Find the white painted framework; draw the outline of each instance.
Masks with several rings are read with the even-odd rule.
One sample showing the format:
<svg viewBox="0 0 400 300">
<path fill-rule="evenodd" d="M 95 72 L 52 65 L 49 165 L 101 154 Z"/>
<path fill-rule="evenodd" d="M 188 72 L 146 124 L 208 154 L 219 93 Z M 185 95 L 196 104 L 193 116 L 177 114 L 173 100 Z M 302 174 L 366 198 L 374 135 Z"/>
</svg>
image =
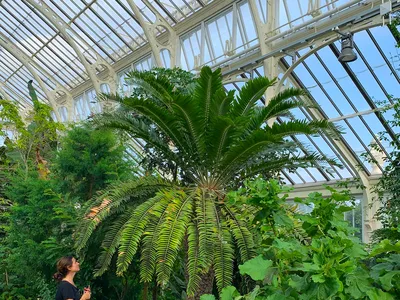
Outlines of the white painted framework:
<svg viewBox="0 0 400 300">
<path fill-rule="evenodd" d="M 53 108 L 57 119 L 64 121 L 77 121 L 85 118 L 76 106 L 85 104 L 87 115 L 97 112 L 90 109 L 90 103 L 95 102 L 93 95 L 106 91 L 113 93 L 121 90 L 121 78 L 126 70 L 144 63 L 153 66 L 175 67 L 185 65 L 190 71 L 196 71 L 204 64 L 222 68 L 227 86 L 236 88 L 243 82 L 255 76 L 279 77 L 281 81 L 273 88 L 268 90 L 265 96 L 266 101 L 277 93 L 290 86 L 304 87 L 296 74 L 297 69 L 306 65 L 306 61 L 328 47 L 336 54 L 337 49 L 334 43 L 341 37 L 335 30 L 354 33 L 364 31 L 389 22 L 390 14 L 380 15 L 381 4 L 387 7 L 391 4 L 392 12 L 399 10 L 400 4 L 397 0 L 166 0 L 121 0 L 63 1 L 63 5 L 52 0 L 22 0 L 14 7 L 13 0 L 3 0 L 0 4 L 0 52 L 8 51 L 3 57 L 14 57 L 11 67 L 0 64 L 0 94 L 18 102 L 23 111 L 32 105 L 23 92 L 23 87 L 16 83 L 15 78 L 23 79 L 30 75 L 38 85 L 38 91 Z M 358 177 L 366 188 L 362 192 L 364 196 L 364 241 L 369 240 L 369 233 L 380 225 L 373 217 L 377 208 L 370 191 L 383 167 L 370 165 L 375 174 L 365 165 L 360 166 L 360 158 L 344 138 L 336 140 L 323 139 L 341 160 L 350 177 Z M 331 118 L 320 108 L 303 110 L 303 115 L 313 119 L 329 119 L 336 122 L 340 122 L 375 114 L 380 120 L 384 120 L 380 112 L 381 108 L 373 106 L 369 109 Z M 69 50 L 64 61 L 57 67 L 44 63 L 46 56 L 42 52 L 51 45 L 61 55 Z M 39 32 L 30 42 L 23 35 L 30 23 L 35 21 L 49 32 L 56 32 L 50 37 L 43 37 Z M 300 196 L 304 190 L 320 190 L 321 183 L 307 169 L 304 174 L 313 179 L 312 183 L 297 184 L 286 174 L 287 181 L 298 187 Z M 349 66 L 343 66 L 366 100 L 370 100 Z M 325 183 L 343 179 L 339 171 L 334 179 L 319 169 Z M 54 44 L 59 40 L 67 45 L 64 50 Z M 13 28 L 6 24 L 7 20 L 19 23 Z M 35 49 L 34 42 L 40 40 L 41 47 Z M 21 37 L 17 37 L 16 33 L 22 26 Z M 23 10 L 22 16 L 17 16 L 17 10 Z M 376 75 L 366 62 L 371 74 Z M 383 147 L 376 137 L 374 142 Z M 3 73 L 1 67 L 10 69 Z M 393 65 L 387 66 L 394 71 Z M 368 32 L 375 43 L 375 38 Z"/>
</svg>

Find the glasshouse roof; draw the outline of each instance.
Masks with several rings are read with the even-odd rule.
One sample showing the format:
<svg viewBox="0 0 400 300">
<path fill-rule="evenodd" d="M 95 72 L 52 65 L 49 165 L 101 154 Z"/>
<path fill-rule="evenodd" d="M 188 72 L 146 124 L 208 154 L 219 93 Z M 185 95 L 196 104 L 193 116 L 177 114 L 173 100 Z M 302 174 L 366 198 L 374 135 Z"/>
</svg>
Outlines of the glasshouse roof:
<svg viewBox="0 0 400 300">
<path fill-rule="evenodd" d="M 343 167 L 332 166 L 330 170 L 315 168 L 281 172 L 287 184 L 318 183 L 362 176 L 369 178 L 381 174 L 384 166 L 382 155 L 391 151 L 390 144 L 399 132 L 388 124 L 392 117 L 392 99 L 399 97 L 399 36 L 396 26 L 388 27 L 400 6 L 397 0 L 135 0 L 2 0 L 0 4 L 0 94 L 15 101 L 23 112 L 32 105 L 25 83 L 32 79 L 41 100 L 52 105 L 55 119 L 65 122 L 82 120 L 101 110 L 95 95 L 101 92 L 129 93 L 131 87 L 124 84 L 124 75 L 131 69 L 144 70 L 157 66 L 182 68 L 196 73 L 202 65 L 221 68 L 226 80 L 226 89 L 238 89 L 247 79 L 259 76 L 279 77 L 273 93 L 290 86 L 301 87 L 309 92 L 302 100 L 313 103 L 313 108 L 294 110 L 292 115 L 304 119 L 327 119 L 341 126 L 343 132 L 337 140 L 324 136 L 315 137 L 297 136 L 292 138 L 308 145 L 298 151 L 317 151 L 337 160 Z M 379 138 L 380 132 L 387 132 L 386 139 Z M 343 54 L 349 55 L 349 60 L 343 59 Z M 384 152 L 376 151 L 376 146 Z"/>
</svg>

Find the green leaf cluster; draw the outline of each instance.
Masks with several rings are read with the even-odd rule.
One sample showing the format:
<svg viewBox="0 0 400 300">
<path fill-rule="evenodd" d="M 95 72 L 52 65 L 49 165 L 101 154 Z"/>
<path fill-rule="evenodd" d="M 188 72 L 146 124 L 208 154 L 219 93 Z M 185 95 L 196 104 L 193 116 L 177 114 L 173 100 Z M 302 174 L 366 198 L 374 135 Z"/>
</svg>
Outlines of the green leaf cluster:
<svg viewBox="0 0 400 300">
<path fill-rule="evenodd" d="M 301 214 L 284 203 L 287 195 L 281 193 L 286 191 L 276 181 L 266 182 L 262 180 L 249 181 L 244 188 L 235 193 L 228 194 L 232 202 L 244 204 L 254 207 L 252 221 L 257 232 L 261 235 L 262 247 L 260 255 L 239 266 L 240 273 L 251 277 L 258 284 L 257 289 L 252 292 L 257 295 L 255 299 L 375 299 L 379 297 L 386 299 L 394 299 L 399 293 L 399 264 L 400 242 L 394 244 L 386 240 L 377 245 L 368 253 L 364 245 L 356 238 L 352 236 L 354 230 L 343 218 L 343 212 L 350 210 L 349 204 L 352 200 L 346 191 L 340 192 L 328 187 L 331 194 L 328 198 L 319 193 L 312 193 L 305 199 L 294 199 L 298 203 L 314 206 L 312 212 L 308 214 Z M 250 294 L 243 296 L 235 296 L 228 299 L 248 299 Z"/>
</svg>

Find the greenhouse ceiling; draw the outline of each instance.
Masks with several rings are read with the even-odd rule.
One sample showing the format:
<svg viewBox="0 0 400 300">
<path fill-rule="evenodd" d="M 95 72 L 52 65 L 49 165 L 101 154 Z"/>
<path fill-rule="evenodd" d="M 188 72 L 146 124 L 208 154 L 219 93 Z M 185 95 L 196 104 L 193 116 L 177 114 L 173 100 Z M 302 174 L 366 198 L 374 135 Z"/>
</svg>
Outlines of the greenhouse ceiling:
<svg viewBox="0 0 400 300">
<path fill-rule="evenodd" d="M 249 78 L 260 76 L 279 77 L 280 81 L 267 97 L 289 86 L 297 86 L 310 91 L 305 100 L 315 104 L 315 108 L 292 111 L 296 117 L 315 119 L 328 119 L 343 127 L 343 133 L 337 141 L 326 137 L 295 137 L 301 141 L 306 141 L 309 147 L 298 151 L 317 151 L 336 159 L 343 167 L 332 166 L 330 171 L 319 168 L 282 172 L 284 179 L 288 184 L 307 184 L 361 177 L 364 181 L 380 174 L 384 166 L 381 155 L 374 150 L 371 144 L 383 151 L 383 156 L 390 151 L 390 143 L 399 132 L 388 125 L 393 113 L 390 109 L 394 98 L 399 97 L 399 51 L 395 35 L 386 25 L 400 5 L 396 0 L 161 0 L 2 0 L 0 4 L 0 94 L 17 102 L 23 112 L 31 107 L 26 83 L 32 79 L 41 99 L 53 106 L 55 118 L 65 122 L 82 120 L 102 109 L 95 96 L 101 92 L 118 92 L 128 94 L 131 88 L 124 83 L 124 74 L 131 69 L 145 70 L 155 66 L 178 67 L 195 72 L 203 65 L 222 68 L 228 90 L 239 88 Z M 343 35 L 353 33 L 354 49 L 358 59 L 352 62 L 338 62 Z M 388 139 L 383 141 L 377 136 L 381 132 L 386 132 Z"/>
</svg>

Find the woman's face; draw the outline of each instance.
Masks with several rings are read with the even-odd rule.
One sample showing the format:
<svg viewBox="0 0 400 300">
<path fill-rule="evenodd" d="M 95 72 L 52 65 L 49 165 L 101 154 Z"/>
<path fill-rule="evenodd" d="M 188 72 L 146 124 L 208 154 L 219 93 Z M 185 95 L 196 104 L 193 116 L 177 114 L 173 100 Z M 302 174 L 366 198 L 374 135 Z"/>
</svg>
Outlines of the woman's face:
<svg viewBox="0 0 400 300">
<path fill-rule="evenodd" d="M 72 263 L 71 267 L 70 267 L 67 269 L 71 272 L 78 272 L 80 269 L 80 265 L 78 261 L 74 258 L 72 258 Z"/>
</svg>

